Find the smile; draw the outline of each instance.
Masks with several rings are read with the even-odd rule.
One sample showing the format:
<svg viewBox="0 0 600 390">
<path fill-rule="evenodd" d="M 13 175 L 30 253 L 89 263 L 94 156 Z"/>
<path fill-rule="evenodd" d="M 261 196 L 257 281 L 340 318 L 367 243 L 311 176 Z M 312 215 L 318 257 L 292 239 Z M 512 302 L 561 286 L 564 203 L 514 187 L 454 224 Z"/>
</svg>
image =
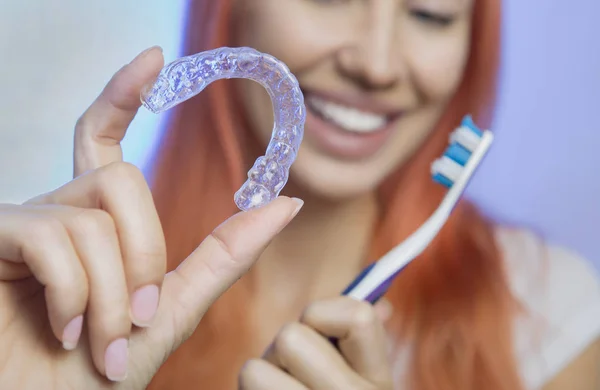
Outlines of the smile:
<svg viewBox="0 0 600 390">
<path fill-rule="evenodd" d="M 391 121 L 390 116 L 382 115 L 371 112 L 364 111 L 356 108 L 336 103 L 314 95 L 309 95 L 306 102 L 307 106 L 322 118 L 347 131 L 359 133 L 370 133 L 380 130 Z"/>
<path fill-rule="evenodd" d="M 402 111 L 397 108 L 377 100 L 366 95 L 309 90 L 303 89 L 307 111 L 305 133 L 307 141 L 329 156 L 346 160 L 360 160 L 371 157 L 384 147 L 393 133 L 397 119 L 402 116 Z"/>
</svg>

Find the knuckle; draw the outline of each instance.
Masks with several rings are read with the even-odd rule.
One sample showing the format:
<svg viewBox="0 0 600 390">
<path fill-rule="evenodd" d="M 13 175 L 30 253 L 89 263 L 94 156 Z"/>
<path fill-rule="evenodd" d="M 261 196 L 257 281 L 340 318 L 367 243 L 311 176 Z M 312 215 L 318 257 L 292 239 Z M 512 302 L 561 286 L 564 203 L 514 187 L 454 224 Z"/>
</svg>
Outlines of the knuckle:
<svg viewBox="0 0 600 390">
<path fill-rule="evenodd" d="M 377 315 L 372 305 L 366 302 L 356 302 L 356 303 L 352 311 L 351 319 L 353 326 L 358 329 L 369 329 L 377 325 L 378 319 Z"/>
<path fill-rule="evenodd" d="M 116 228 L 113 220 L 109 213 L 99 209 L 83 209 L 74 217 L 72 222 L 76 230 L 83 235 L 95 235 L 104 234 L 108 232 L 115 232 Z"/>
<path fill-rule="evenodd" d="M 220 229 L 216 228 L 209 236 L 218 246 L 222 251 L 224 253 L 231 259 L 233 264 L 239 263 L 238 258 L 239 258 L 239 254 L 235 247 L 229 244 L 227 239 L 222 235 Z"/>
<path fill-rule="evenodd" d="M 137 196 L 144 191 L 149 192 L 144 176 L 140 169 L 133 164 L 121 161 L 115 161 L 101 168 L 97 171 L 97 178 L 99 190 L 102 194 L 110 198 L 117 198 L 123 196 Z"/>
<path fill-rule="evenodd" d="M 276 337 L 273 344 L 275 350 L 278 354 L 283 353 L 289 352 L 293 350 L 301 343 L 303 334 L 303 329 L 301 325 L 297 323 L 289 323 L 284 325 Z"/>
<path fill-rule="evenodd" d="M 106 174 L 105 177 L 109 178 L 110 182 L 118 181 L 120 183 L 138 183 L 142 179 L 143 181 L 143 175 L 141 171 L 134 165 L 130 163 L 121 161 L 117 161 L 111 163 L 106 166 L 104 170 Z"/>
<path fill-rule="evenodd" d="M 206 262 L 206 265 L 209 270 L 214 276 L 219 277 L 230 272 L 244 264 L 239 258 L 237 254 L 233 251 L 231 247 L 214 232 L 207 237 L 207 239 L 211 240 L 218 252 L 224 254 L 224 258 L 227 261 L 223 261 L 223 256 L 217 256 L 222 260 L 218 262 L 211 260 L 211 258 Z"/>
<path fill-rule="evenodd" d="M 66 230 L 61 221 L 55 218 L 49 216 L 47 217 L 40 217 L 32 220 L 23 227 L 29 239 L 28 241 L 35 244 L 46 243 L 62 240 L 66 234 Z"/>
</svg>

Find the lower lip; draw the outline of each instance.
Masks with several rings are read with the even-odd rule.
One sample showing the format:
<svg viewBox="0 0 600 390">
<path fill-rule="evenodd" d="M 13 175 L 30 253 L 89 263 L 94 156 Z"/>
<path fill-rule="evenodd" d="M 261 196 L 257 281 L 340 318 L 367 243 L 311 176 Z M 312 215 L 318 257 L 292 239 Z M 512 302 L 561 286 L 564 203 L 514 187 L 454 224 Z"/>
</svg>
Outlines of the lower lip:
<svg viewBox="0 0 600 390">
<path fill-rule="evenodd" d="M 380 129 L 367 133 L 356 133 L 343 129 L 331 122 L 325 120 L 318 116 L 307 104 L 307 111 L 305 129 L 305 135 L 317 148 L 323 152 L 338 158 L 355 160 L 368 158 L 376 154 L 386 143 L 393 131 L 393 125 L 397 118 L 389 122 Z"/>
</svg>

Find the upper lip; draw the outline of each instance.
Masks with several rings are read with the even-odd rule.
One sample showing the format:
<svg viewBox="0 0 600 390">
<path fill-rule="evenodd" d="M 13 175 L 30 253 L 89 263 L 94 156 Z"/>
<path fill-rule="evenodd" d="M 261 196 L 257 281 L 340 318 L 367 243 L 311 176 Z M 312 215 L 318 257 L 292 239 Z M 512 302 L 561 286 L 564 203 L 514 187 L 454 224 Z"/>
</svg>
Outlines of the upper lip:
<svg viewBox="0 0 600 390">
<path fill-rule="evenodd" d="M 389 103 L 361 94 L 334 91 L 316 90 L 302 88 L 305 93 L 317 97 L 345 106 L 357 109 L 358 110 L 389 117 L 389 118 L 399 116 L 404 111 Z"/>
</svg>

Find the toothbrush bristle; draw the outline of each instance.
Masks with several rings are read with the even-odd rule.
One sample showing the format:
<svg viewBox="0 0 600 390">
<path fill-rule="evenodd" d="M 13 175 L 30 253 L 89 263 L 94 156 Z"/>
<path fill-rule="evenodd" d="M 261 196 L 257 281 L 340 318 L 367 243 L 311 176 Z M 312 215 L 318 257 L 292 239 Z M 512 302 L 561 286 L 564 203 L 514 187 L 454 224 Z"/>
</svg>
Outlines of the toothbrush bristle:
<svg viewBox="0 0 600 390">
<path fill-rule="evenodd" d="M 461 125 L 467 127 L 479 137 L 483 137 L 483 132 L 474 122 L 471 116 L 472 115 L 468 115 L 463 118 Z"/>
<path fill-rule="evenodd" d="M 448 188 L 452 187 L 452 186 L 454 182 L 442 174 L 440 173 L 435 173 L 432 177 L 433 180 L 438 183 Z"/>
<path fill-rule="evenodd" d="M 477 147 L 484 133 L 475 124 L 471 116 L 466 116 L 462 121 L 460 126 L 449 137 L 449 146 L 442 157 L 433 162 L 431 169 L 432 179 L 436 182 L 446 187 L 450 188 L 461 174 L 462 169 L 468 161 L 472 153 Z"/>
</svg>

